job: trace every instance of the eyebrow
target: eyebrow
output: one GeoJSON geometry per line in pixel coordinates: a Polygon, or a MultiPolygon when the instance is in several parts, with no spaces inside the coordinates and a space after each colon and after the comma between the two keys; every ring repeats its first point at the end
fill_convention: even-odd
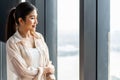
{"type": "Polygon", "coordinates": [[[34,17],[39,15],[30,15],[30,17],[34,17]]]}

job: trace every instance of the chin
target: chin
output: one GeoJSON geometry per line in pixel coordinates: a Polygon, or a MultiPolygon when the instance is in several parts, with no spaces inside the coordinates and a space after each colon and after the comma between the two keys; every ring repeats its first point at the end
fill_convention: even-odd
{"type": "Polygon", "coordinates": [[[37,29],[32,29],[29,31],[35,32],[36,30],[37,29]]]}

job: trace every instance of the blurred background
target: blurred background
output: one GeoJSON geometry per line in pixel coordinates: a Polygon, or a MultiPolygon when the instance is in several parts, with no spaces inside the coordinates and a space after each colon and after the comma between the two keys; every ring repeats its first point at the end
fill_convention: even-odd
{"type": "Polygon", "coordinates": [[[58,60],[57,65],[58,63],[58,80],[79,80],[79,21],[80,23],[79,18],[79,0],[57,0],[57,10],[58,26],[58,30],[57,28],[58,34],[58,60]]]}
{"type": "Polygon", "coordinates": [[[110,0],[110,44],[109,42],[110,46],[109,54],[110,56],[109,55],[110,59],[110,67],[109,65],[110,69],[109,67],[110,75],[110,80],[120,80],[120,8],[119,10],[120,6],[120,0],[110,0]]]}

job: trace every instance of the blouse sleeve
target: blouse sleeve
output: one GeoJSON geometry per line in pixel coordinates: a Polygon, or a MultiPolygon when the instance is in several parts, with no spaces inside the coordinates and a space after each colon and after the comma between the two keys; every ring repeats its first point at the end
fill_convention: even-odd
{"type": "Polygon", "coordinates": [[[14,69],[18,76],[19,75],[21,77],[34,78],[37,74],[39,69],[30,69],[27,65],[24,59],[22,58],[20,53],[15,43],[11,41],[8,41],[6,45],[6,49],[7,55],[9,59],[8,58],[9,62],[11,62],[12,65],[14,69]]]}
{"type": "MultiPolygon", "coordinates": [[[[38,37],[39,37],[42,43],[41,43],[44,47],[45,59],[46,60],[44,60],[46,64],[45,63],[45,67],[49,67],[55,71],[54,65],[53,65],[51,60],[50,62],[49,54],[49,50],[47,45],[45,41],[43,36],[41,35],[43,34],[37,33],[38,37]]],[[[52,80],[56,80],[55,79],[55,76],[56,75],[52,74],[48,76],[50,76],[52,75],[53,78],[54,76],[54,78],[50,79],[52,80]]],[[[39,47],[39,44],[36,44],[38,45],[39,47]]],[[[38,42],[39,43],[40,41],[38,42]]]]}
{"type": "Polygon", "coordinates": [[[39,35],[42,40],[43,44],[45,48],[46,59],[45,57],[46,61],[45,59],[46,63],[47,68],[48,66],[55,70],[55,68],[53,64],[52,65],[52,61],[50,61],[49,54],[49,50],[47,45],[42,34],[39,33],[39,35]]]}

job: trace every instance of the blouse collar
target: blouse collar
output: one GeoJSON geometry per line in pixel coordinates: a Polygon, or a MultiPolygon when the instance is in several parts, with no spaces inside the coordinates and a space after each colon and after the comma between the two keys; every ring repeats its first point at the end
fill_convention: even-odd
{"type": "MultiPolygon", "coordinates": [[[[14,35],[15,41],[17,43],[23,40],[23,38],[18,31],[19,30],[17,30],[14,35]]],[[[34,35],[34,39],[40,39],[40,38],[37,34],[36,32],[36,38],[34,35]]]]}

